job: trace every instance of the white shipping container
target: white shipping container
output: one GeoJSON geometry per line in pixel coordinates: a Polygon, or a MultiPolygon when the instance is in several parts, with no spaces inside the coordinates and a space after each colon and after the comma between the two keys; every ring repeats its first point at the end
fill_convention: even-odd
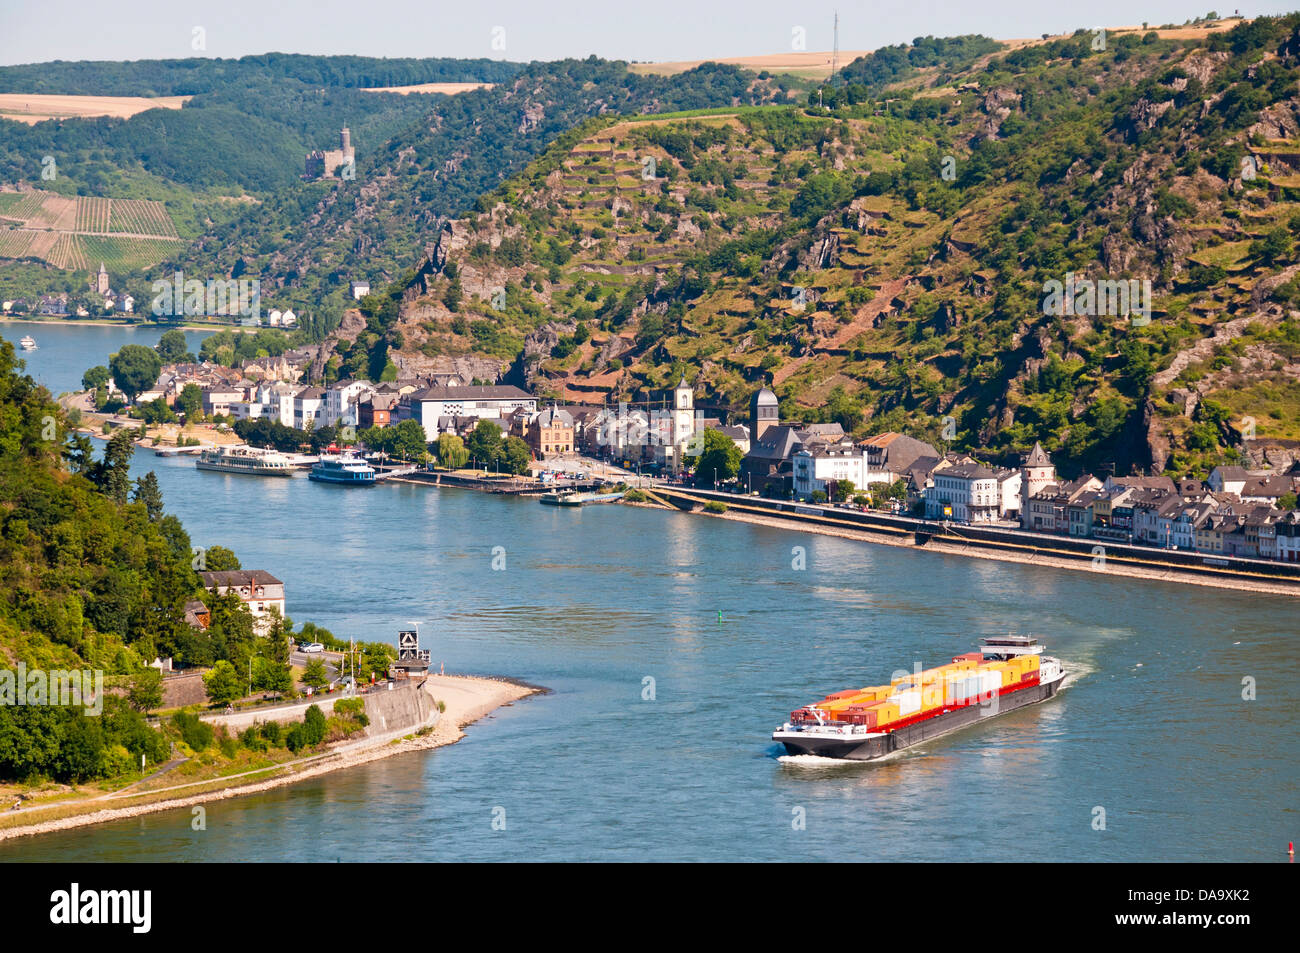
{"type": "Polygon", "coordinates": [[[920,710],[920,692],[916,690],[911,690],[895,695],[893,700],[899,705],[900,716],[905,716],[916,713],[920,710]]]}

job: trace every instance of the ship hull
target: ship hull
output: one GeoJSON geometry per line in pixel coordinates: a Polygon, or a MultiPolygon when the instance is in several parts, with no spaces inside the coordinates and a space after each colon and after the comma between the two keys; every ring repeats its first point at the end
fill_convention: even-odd
{"type": "Polygon", "coordinates": [[[272,468],[243,468],[226,464],[218,464],[196,461],[196,469],[216,472],[256,476],[279,477],[293,477],[296,472],[293,468],[276,469],[272,468]]]}
{"type": "Polygon", "coordinates": [[[376,483],[374,475],[362,478],[342,477],[327,473],[322,474],[314,470],[309,472],[309,478],[314,481],[341,485],[372,486],[376,483]]]}
{"type": "Polygon", "coordinates": [[[1063,680],[1059,678],[1052,682],[1031,686],[999,697],[997,712],[989,712],[978,704],[966,706],[889,732],[856,738],[848,737],[819,736],[811,733],[778,731],[773,737],[782,743],[789,755],[810,755],[854,761],[874,760],[904,749],[951,733],[972,725],[1045,700],[1056,694],[1063,680]]]}

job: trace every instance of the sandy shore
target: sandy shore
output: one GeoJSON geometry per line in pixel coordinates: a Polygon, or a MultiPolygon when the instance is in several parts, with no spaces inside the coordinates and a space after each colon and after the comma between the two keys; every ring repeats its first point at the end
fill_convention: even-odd
{"type": "MultiPolygon", "coordinates": [[[[120,807],[101,806],[128,799],[118,795],[101,796],[85,802],[85,813],[0,830],[0,841],[102,823],[157,812],[201,805],[217,800],[261,792],[405,752],[425,750],[455,743],[464,737],[464,727],[520,699],[546,690],[503,679],[467,676],[433,675],[426,680],[425,689],[435,700],[443,702],[445,709],[431,731],[417,736],[411,729],[337,746],[333,751],[292,762],[276,770],[288,772],[272,778],[187,796],[179,796],[143,804],[120,807]]],[[[22,813],[39,816],[41,808],[30,808],[22,813]]],[[[197,785],[176,785],[178,789],[197,785]]],[[[169,789],[164,788],[151,792],[156,794],[169,789]]]]}

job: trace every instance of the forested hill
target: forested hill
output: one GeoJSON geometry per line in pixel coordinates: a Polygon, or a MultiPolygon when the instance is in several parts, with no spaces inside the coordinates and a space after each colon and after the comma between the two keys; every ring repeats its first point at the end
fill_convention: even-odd
{"type": "MultiPolygon", "coordinates": [[[[47,670],[86,667],[113,675],[134,673],[157,656],[173,655],[192,664],[209,664],[218,659],[246,660],[256,649],[250,618],[235,599],[215,598],[205,592],[194,568],[190,540],[178,519],[164,512],[162,496],[152,473],[132,483],[129,475],[132,433],[120,430],[96,459],[90,439],[69,431],[61,408],[23,371],[10,342],[0,342],[0,669],[20,663],[47,670]],[[194,631],[184,620],[186,601],[203,597],[219,621],[205,632],[194,631]]],[[[214,546],[206,552],[208,568],[239,568],[230,551],[214,546]]]]}
{"type": "Polygon", "coordinates": [[[829,108],[740,108],[658,120],[599,119],[560,140],[531,166],[448,226],[413,276],[362,303],[367,327],[337,348],[333,373],[348,375],[390,359],[413,371],[464,358],[497,363],[542,393],[595,402],[657,393],[686,373],[704,406],[739,409],[762,382],[774,386],[790,419],[836,418],[859,433],[894,427],[1008,459],[1040,439],[1071,469],[1147,467],[1194,474],[1275,440],[1300,440],[1300,261],[1295,250],[1300,228],[1300,14],[1229,26],[1112,34],[1100,45],[1092,31],[981,56],[965,68],[904,70],[904,79],[874,95],[867,82],[828,86],[829,108]],[[1081,297],[1073,313],[1054,313],[1047,290],[1069,276],[1137,284],[1130,315],[1105,312],[1081,297]]]}
{"type": "Polygon", "coordinates": [[[492,59],[404,58],[380,58],[356,56],[318,56],[272,52],[235,59],[199,58],[121,62],[107,61],[58,62],[0,67],[0,88],[3,92],[64,95],[168,97],[202,94],[239,86],[257,86],[266,81],[290,81],[318,87],[355,88],[401,86],[431,83],[495,83],[508,81],[523,68],[522,64],[492,59]]]}
{"type": "Polygon", "coordinates": [[[444,219],[472,208],[477,198],[520,170],[552,141],[588,117],[603,114],[646,113],[787,100],[789,91],[779,80],[763,80],[733,67],[711,64],[671,77],[630,74],[624,63],[592,59],[532,64],[507,83],[437,100],[423,118],[382,144],[357,141],[356,180],[315,184],[280,192],[240,218],[215,228],[173,261],[163,263],[156,271],[165,274],[176,268],[202,275],[250,274],[261,277],[264,298],[295,303],[301,309],[341,311],[349,278],[364,278],[377,287],[414,265],[423,247],[433,242],[444,219]]]}
{"type": "MultiPolygon", "coordinates": [[[[442,96],[366,92],[363,87],[443,82],[497,83],[507,81],[522,69],[522,65],[488,60],[386,60],[357,57],[320,57],[269,54],[235,60],[199,59],[121,63],[58,63],[0,68],[0,91],[103,96],[192,96],[183,109],[153,109],[127,119],[83,118],[27,124],[0,119],[0,182],[21,183],[86,195],[122,195],[122,174],[138,168],[152,177],[186,187],[263,194],[295,186],[303,170],[303,155],[314,148],[337,148],[339,128],[349,124],[360,155],[374,150],[424,116],[442,96]],[[43,157],[54,156],[61,177],[51,183],[41,179],[43,157]]],[[[166,198],[146,193],[124,197],[166,198]]]]}

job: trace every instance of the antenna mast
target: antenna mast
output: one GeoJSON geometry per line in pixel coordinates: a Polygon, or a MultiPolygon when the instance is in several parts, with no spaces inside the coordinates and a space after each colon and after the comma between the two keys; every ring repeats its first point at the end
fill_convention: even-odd
{"type": "Polygon", "coordinates": [[[835,11],[834,18],[834,42],[832,62],[832,68],[830,81],[833,86],[835,80],[835,76],[838,66],[838,11],[835,11]]]}

